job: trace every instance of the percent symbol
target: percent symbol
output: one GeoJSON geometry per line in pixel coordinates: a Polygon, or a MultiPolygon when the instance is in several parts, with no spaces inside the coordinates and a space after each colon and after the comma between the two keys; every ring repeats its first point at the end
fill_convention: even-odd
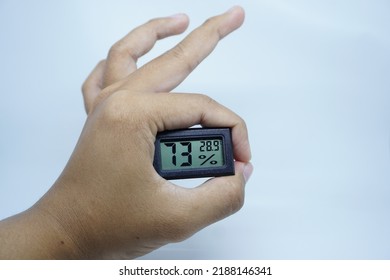
{"type": "MultiPolygon", "coordinates": [[[[201,159],[205,159],[200,165],[204,165],[206,163],[212,158],[216,155],[214,154],[211,155],[211,156],[206,159],[206,156],[207,155],[200,155],[199,158],[201,159]]],[[[217,162],[216,160],[212,160],[211,159],[210,164],[214,165],[218,163],[217,162]]]]}

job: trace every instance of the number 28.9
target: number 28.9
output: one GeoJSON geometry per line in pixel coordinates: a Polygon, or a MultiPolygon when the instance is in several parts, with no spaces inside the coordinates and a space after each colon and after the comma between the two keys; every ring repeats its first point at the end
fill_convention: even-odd
{"type": "Polygon", "coordinates": [[[200,141],[201,143],[200,150],[201,152],[208,151],[219,151],[219,141],[217,140],[209,140],[207,141],[200,141]]]}

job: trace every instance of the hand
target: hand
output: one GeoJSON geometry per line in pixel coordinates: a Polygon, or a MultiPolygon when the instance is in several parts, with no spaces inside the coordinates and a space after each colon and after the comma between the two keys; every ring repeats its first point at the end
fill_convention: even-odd
{"type": "Polygon", "coordinates": [[[34,233],[35,240],[32,246],[23,252],[30,258],[132,258],[140,256],[168,243],[181,241],[208,225],[226,217],[240,209],[244,200],[244,186],[252,171],[250,150],[245,123],[240,117],[205,95],[170,93],[215,47],[219,40],[240,26],[244,18],[243,10],[237,7],[224,14],[210,19],[191,33],[177,46],[137,70],[136,63],[138,58],[150,50],[158,39],[183,32],[188,24],[188,18],[184,15],[153,20],[135,29],[111,48],[107,59],[98,64],[83,86],[84,99],[88,118],[76,147],[61,176],[45,196],[30,210],[16,217],[6,220],[0,228],[0,245],[3,241],[1,228],[8,230],[8,234],[27,223],[34,233]],[[186,128],[196,124],[211,127],[232,127],[236,175],[211,179],[195,189],[183,188],[161,178],[153,168],[154,143],[157,132],[171,129],[186,128]],[[45,229],[39,229],[45,224],[45,229]]]}

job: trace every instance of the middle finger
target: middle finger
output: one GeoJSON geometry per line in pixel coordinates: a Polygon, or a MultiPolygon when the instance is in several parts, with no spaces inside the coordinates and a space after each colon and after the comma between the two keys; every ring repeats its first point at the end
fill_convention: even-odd
{"type": "Polygon", "coordinates": [[[123,38],[113,45],[109,51],[106,63],[106,69],[103,81],[103,88],[104,88],[126,77],[137,69],[136,65],[138,58],[145,54],[153,47],[157,40],[184,32],[188,25],[189,21],[187,16],[183,14],[179,14],[174,16],[154,19],[138,27],[129,33],[123,38]]]}

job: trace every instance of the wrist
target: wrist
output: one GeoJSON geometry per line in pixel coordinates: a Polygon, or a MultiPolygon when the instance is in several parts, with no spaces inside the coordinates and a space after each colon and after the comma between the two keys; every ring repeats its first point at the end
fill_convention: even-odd
{"type": "Polygon", "coordinates": [[[90,237],[86,232],[90,232],[89,221],[87,211],[81,212],[80,197],[75,196],[72,190],[81,188],[81,186],[77,186],[70,180],[66,180],[61,176],[46,194],[34,205],[33,210],[39,215],[46,225],[46,230],[49,230],[50,236],[50,248],[54,253],[53,259],[85,259],[92,258],[89,253],[90,237]]]}
{"type": "Polygon", "coordinates": [[[80,251],[74,242],[55,219],[50,214],[43,211],[37,206],[33,207],[19,214],[6,219],[0,222],[0,246],[2,249],[0,253],[0,259],[70,259],[78,258],[80,251]]]}

